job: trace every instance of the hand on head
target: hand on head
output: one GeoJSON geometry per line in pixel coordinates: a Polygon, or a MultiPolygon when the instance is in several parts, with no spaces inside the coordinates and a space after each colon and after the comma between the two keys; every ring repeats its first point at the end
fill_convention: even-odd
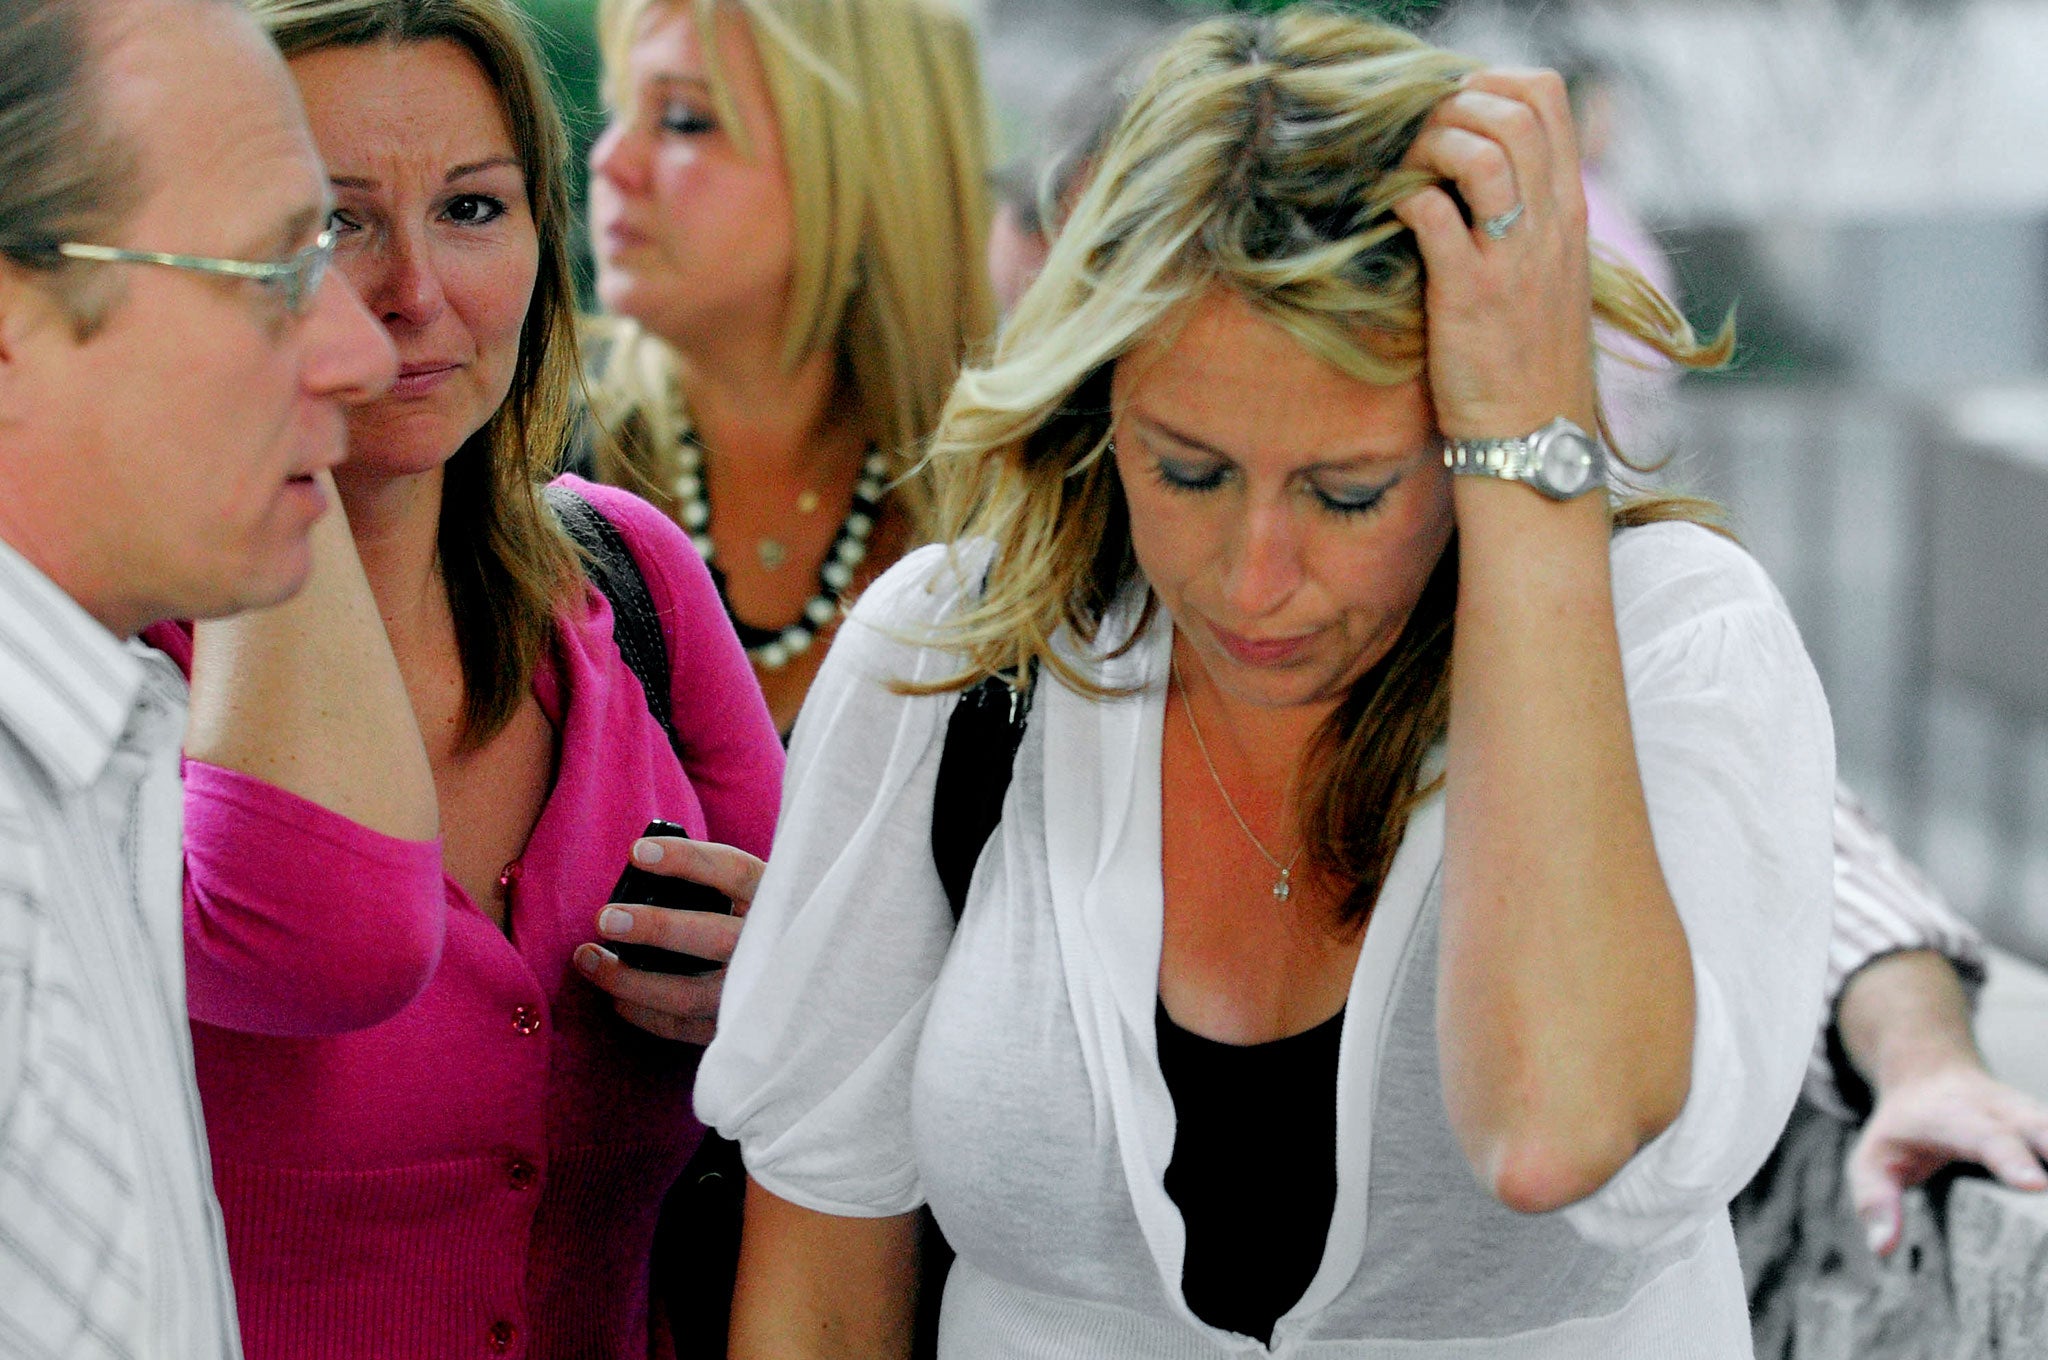
{"type": "Polygon", "coordinates": [[[1446,187],[1425,188],[1396,205],[1394,212],[1414,233],[1428,273],[1426,296],[1429,376],[1440,428],[1451,438],[1517,438],[1562,415],[1590,431],[1596,425],[1592,375],[1591,290],[1585,207],[1575,136],[1563,80],[1552,72],[1495,70],[1476,73],[1434,111],[1405,163],[1440,175],[1446,187]],[[1451,190],[1470,212],[1469,225],[1451,190]]]}

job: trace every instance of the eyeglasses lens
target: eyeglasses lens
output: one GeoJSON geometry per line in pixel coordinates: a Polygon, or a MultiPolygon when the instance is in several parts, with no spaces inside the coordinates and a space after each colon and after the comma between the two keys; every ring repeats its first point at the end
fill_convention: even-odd
{"type": "Polygon", "coordinates": [[[335,240],[334,234],[330,231],[321,233],[315,244],[300,252],[293,262],[296,267],[287,280],[286,301],[288,309],[295,314],[303,313],[317,294],[334,254],[335,240]]]}

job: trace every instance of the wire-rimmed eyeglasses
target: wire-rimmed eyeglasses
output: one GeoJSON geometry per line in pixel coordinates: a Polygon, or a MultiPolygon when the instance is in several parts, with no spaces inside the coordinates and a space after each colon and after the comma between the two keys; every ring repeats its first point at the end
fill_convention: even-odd
{"type": "Polygon", "coordinates": [[[258,262],[137,250],[74,242],[59,243],[55,253],[70,259],[99,262],[149,264],[187,271],[251,279],[278,294],[289,314],[300,315],[313,299],[335,252],[336,234],[327,229],[309,246],[282,261],[258,262]]]}

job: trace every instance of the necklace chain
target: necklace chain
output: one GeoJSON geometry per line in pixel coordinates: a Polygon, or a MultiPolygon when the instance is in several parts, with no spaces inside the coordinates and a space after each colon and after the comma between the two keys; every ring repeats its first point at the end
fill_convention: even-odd
{"type": "Polygon", "coordinates": [[[1278,874],[1271,891],[1275,899],[1284,903],[1291,897],[1291,872],[1301,855],[1303,847],[1298,847],[1285,864],[1272,854],[1252,830],[1234,804],[1210,756],[1195,716],[1191,699],[1178,670],[1177,659],[1170,658],[1169,665],[1172,681],[1180,693],[1185,714],[1199,753],[1225,806],[1247,839],[1278,874]]]}

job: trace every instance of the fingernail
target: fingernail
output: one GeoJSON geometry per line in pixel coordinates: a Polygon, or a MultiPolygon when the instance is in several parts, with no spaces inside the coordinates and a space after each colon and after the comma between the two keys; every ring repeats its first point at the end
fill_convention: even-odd
{"type": "Polygon", "coordinates": [[[612,936],[624,935],[632,928],[633,922],[632,914],[618,907],[608,906],[598,915],[597,924],[600,932],[612,936]]]}
{"type": "Polygon", "coordinates": [[[587,975],[594,975],[602,963],[615,957],[600,947],[590,944],[584,944],[577,949],[574,956],[575,962],[580,971],[587,975]]]}
{"type": "Polygon", "coordinates": [[[664,859],[664,848],[652,839],[639,839],[633,846],[631,854],[635,862],[647,866],[659,864],[664,859]]]}

